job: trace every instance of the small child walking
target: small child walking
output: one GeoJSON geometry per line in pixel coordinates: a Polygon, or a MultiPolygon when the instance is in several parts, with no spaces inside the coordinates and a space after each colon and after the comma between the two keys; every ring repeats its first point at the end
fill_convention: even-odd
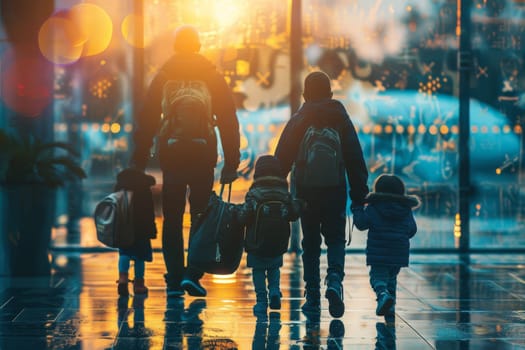
{"type": "Polygon", "coordinates": [[[301,207],[301,201],[293,198],[288,189],[288,183],[282,172],[278,158],[270,155],[265,155],[258,158],[255,167],[253,182],[245,197],[245,202],[239,207],[238,214],[239,221],[246,226],[245,249],[247,253],[247,266],[252,268],[252,275],[256,298],[256,303],[253,309],[254,315],[258,316],[266,313],[269,304],[270,309],[277,310],[281,309],[280,268],[283,264],[283,254],[287,251],[290,237],[290,222],[299,219],[301,207]]]}
{"type": "Polygon", "coordinates": [[[156,238],[157,231],[155,221],[155,215],[152,195],[151,186],[155,185],[155,178],[141,171],[132,168],[124,170],[117,175],[117,183],[115,187],[115,192],[123,189],[132,192],[132,212],[134,232],[134,243],[129,247],[119,249],[118,269],[119,273],[118,285],[117,289],[119,296],[129,296],[128,283],[133,282],[133,295],[144,295],[148,294],[148,289],[145,284],[145,262],[152,262],[152,252],[151,239],[156,238]],[[134,263],[134,280],[129,280],[129,271],[132,260],[134,263]]]}
{"type": "Polygon", "coordinates": [[[366,250],[366,263],[370,268],[369,273],[371,286],[375,292],[377,297],[376,315],[385,317],[387,323],[395,323],[395,312],[397,281],[397,277],[401,267],[407,267],[409,263],[409,251],[410,245],[409,240],[417,233],[417,227],[412,210],[419,206],[420,202],[416,196],[406,195],[405,185],[399,177],[391,174],[381,174],[374,183],[373,191],[367,195],[364,206],[352,207],[354,223],[359,230],[368,230],[366,250]]]}

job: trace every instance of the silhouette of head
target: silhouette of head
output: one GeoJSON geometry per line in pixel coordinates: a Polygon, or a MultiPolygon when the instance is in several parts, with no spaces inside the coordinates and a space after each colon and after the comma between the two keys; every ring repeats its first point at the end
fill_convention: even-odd
{"type": "Polygon", "coordinates": [[[321,71],[316,71],[311,73],[305,78],[303,96],[306,101],[313,101],[327,98],[331,98],[333,94],[331,90],[331,85],[329,76],[325,73],[321,71]]]}
{"type": "Polygon", "coordinates": [[[375,192],[395,194],[398,195],[405,195],[405,188],[404,184],[400,178],[394,175],[390,174],[381,174],[376,180],[374,184],[374,190],[375,192]]]}
{"type": "Polygon", "coordinates": [[[174,36],[174,48],[175,52],[184,53],[188,53],[199,52],[201,45],[198,32],[195,27],[188,25],[184,25],[176,29],[174,36]]]}

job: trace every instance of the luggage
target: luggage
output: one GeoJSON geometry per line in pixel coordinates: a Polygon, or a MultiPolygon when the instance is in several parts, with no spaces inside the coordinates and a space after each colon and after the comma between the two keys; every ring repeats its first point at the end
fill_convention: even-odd
{"type": "Polygon", "coordinates": [[[94,218],[98,240],[107,246],[115,248],[127,248],[133,245],[135,237],[132,214],[132,202],[133,192],[125,190],[120,190],[106,196],[103,200],[98,203],[94,212],[94,218]]]}
{"type": "Polygon", "coordinates": [[[213,191],[210,197],[207,209],[194,225],[191,232],[190,237],[188,253],[188,265],[194,267],[202,272],[214,274],[230,274],[236,271],[239,265],[243,253],[244,231],[244,226],[238,222],[236,212],[236,205],[230,202],[231,190],[231,184],[229,184],[228,202],[226,202],[222,199],[224,188],[222,184],[219,196],[213,191]]]}

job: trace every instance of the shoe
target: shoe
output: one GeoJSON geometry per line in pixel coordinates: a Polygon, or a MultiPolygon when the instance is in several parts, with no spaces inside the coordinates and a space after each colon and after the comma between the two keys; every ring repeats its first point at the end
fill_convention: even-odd
{"type": "Polygon", "coordinates": [[[190,296],[194,296],[203,297],[207,295],[207,292],[205,288],[197,281],[188,279],[184,279],[181,283],[181,288],[187,292],[190,296]]]}
{"type": "Polygon", "coordinates": [[[270,301],[269,305],[270,309],[275,310],[280,310],[281,308],[281,293],[277,294],[270,295],[270,301]]]}
{"type": "Polygon", "coordinates": [[[389,291],[383,291],[378,294],[377,302],[376,315],[380,316],[384,316],[391,307],[393,305],[394,301],[393,297],[387,292],[389,291]]]}
{"type": "Polygon", "coordinates": [[[301,307],[302,312],[306,314],[320,314],[321,309],[320,306],[320,292],[319,288],[306,288],[305,293],[306,301],[301,307]]]}
{"type": "Polygon", "coordinates": [[[343,287],[341,283],[337,277],[331,277],[326,279],[327,288],[325,296],[328,300],[329,304],[329,312],[332,317],[337,318],[343,316],[345,310],[345,306],[343,300],[343,287]]]}
{"type": "Polygon", "coordinates": [[[116,281],[118,285],[117,287],[117,291],[119,296],[129,296],[128,283],[130,282],[128,277],[128,273],[119,273],[119,279],[116,281]]]}
{"type": "Polygon", "coordinates": [[[145,283],[144,278],[135,278],[135,280],[133,282],[133,290],[135,295],[147,295],[148,293],[148,289],[145,285],[145,283]]]}

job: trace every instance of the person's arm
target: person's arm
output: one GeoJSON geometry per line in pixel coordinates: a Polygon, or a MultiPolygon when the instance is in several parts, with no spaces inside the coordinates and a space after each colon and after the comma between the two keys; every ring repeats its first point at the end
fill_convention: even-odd
{"type": "Polygon", "coordinates": [[[296,221],[300,216],[302,211],[303,205],[304,202],[302,200],[294,198],[292,200],[292,197],[288,203],[287,208],[288,214],[286,218],[289,221],[296,221]]]}
{"type": "Polygon", "coordinates": [[[297,154],[299,148],[300,142],[298,135],[297,124],[297,117],[292,117],[285,126],[285,127],[279,139],[278,144],[275,151],[275,156],[280,162],[281,168],[283,172],[283,176],[287,176],[291,169],[297,154]]]}
{"type": "Polygon", "coordinates": [[[161,106],[162,91],[164,80],[161,74],[157,74],[148,88],[143,105],[134,122],[134,130],[133,134],[134,148],[130,162],[130,167],[142,170],[146,168],[150,155],[150,150],[152,146],[154,137],[158,130],[160,123],[161,115],[162,111],[161,106]]]}
{"type": "Polygon", "coordinates": [[[367,184],[368,180],[368,172],[361,145],[353,124],[346,111],[342,131],[342,146],[343,156],[345,163],[346,170],[350,186],[349,194],[352,201],[352,206],[363,206],[365,196],[370,192],[367,184]]]}
{"type": "Polygon", "coordinates": [[[410,215],[409,224],[409,238],[412,238],[417,232],[417,226],[413,214],[410,215]]]}
{"type": "Polygon", "coordinates": [[[224,154],[224,167],[234,171],[236,171],[240,162],[240,139],[239,124],[231,90],[222,76],[217,73],[214,83],[213,96],[213,112],[217,119],[217,125],[219,130],[221,142],[224,154]]]}
{"type": "Polygon", "coordinates": [[[353,221],[353,223],[357,228],[358,229],[362,231],[369,229],[370,224],[369,219],[367,212],[366,213],[367,209],[363,206],[354,206],[356,207],[352,207],[353,221]]]}

